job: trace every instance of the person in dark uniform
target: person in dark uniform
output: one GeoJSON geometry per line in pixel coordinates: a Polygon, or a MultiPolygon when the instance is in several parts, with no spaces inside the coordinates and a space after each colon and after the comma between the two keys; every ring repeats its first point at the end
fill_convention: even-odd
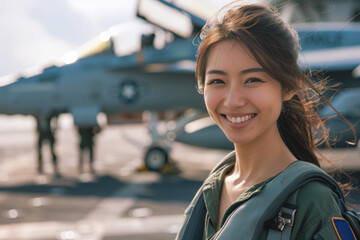
{"type": "Polygon", "coordinates": [[[49,145],[52,159],[54,171],[55,175],[59,175],[58,171],[57,162],[57,158],[54,147],[55,145],[55,136],[57,116],[53,114],[52,114],[45,118],[39,117],[35,118],[37,119],[37,124],[38,142],[37,146],[38,162],[38,173],[42,175],[44,171],[43,166],[43,161],[44,161],[42,152],[42,148],[46,141],[49,145]]]}
{"type": "Polygon", "coordinates": [[[88,152],[89,160],[90,171],[94,174],[95,173],[93,164],[94,160],[94,149],[93,151],[94,145],[94,138],[96,134],[100,132],[100,127],[98,126],[78,126],[78,132],[80,137],[79,148],[80,149],[79,156],[79,164],[78,168],[80,173],[84,173],[84,158],[86,150],[88,152]]]}

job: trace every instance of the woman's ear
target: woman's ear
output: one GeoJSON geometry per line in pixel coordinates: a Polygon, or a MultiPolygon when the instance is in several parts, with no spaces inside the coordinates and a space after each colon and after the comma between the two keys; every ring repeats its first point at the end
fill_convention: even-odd
{"type": "Polygon", "coordinates": [[[296,91],[291,90],[287,90],[284,95],[283,100],[283,101],[287,101],[291,99],[292,99],[292,98],[296,93],[296,91]]]}
{"type": "MultiPolygon", "coordinates": [[[[292,99],[292,98],[296,93],[298,91],[294,90],[289,90],[285,89],[285,93],[283,97],[283,101],[287,101],[291,99],[292,99]]],[[[301,84],[301,80],[299,77],[295,80],[297,80],[297,86],[299,87],[301,84]]]]}

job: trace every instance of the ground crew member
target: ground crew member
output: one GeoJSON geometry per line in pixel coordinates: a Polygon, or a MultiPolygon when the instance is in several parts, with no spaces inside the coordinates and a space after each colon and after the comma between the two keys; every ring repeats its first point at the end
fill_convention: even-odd
{"type": "Polygon", "coordinates": [[[55,145],[55,139],[54,135],[56,130],[56,126],[57,116],[55,115],[49,115],[49,116],[45,118],[39,117],[35,118],[37,119],[37,124],[38,142],[37,146],[38,162],[38,173],[42,175],[44,171],[43,166],[43,161],[44,161],[42,152],[42,148],[45,142],[48,142],[50,149],[53,165],[55,175],[58,175],[57,157],[55,151],[54,147],[55,145]]]}
{"type": "Polygon", "coordinates": [[[94,149],[93,151],[94,145],[94,138],[96,134],[100,132],[100,127],[98,126],[78,126],[78,132],[80,137],[79,148],[80,152],[79,155],[79,172],[82,173],[84,172],[84,157],[86,150],[88,153],[89,159],[89,163],[90,171],[95,174],[94,167],[94,149]]]}

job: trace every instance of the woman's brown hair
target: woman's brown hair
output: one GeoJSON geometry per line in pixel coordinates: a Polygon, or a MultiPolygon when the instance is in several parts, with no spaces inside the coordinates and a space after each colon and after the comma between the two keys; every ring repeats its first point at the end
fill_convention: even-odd
{"type": "Polygon", "coordinates": [[[204,87],[205,75],[208,55],[211,49],[218,43],[224,40],[233,39],[245,44],[255,59],[265,70],[270,76],[280,82],[284,93],[291,91],[295,93],[291,100],[283,102],[282,110],[277,123],[280,134],[287,147],[297,159],[313,163],[319,166],[318,156],[314,153],[318,150],[316,146],[319,143],[327,142],[327,130],[322,121],[318,116],[316,107],[317,101],[314,96],[320,97],[330,104],[322,95],[320,91],[308,75],[305,75],[298,65],[298,53],[300,49],[299,41],[297,32],[288,24],[284,22],[277,11],[269,6],[252,4],[248,5],[235,5],[233,3],[226,6],[217,13],[213,18],[209,19],[200,34],[201,42],[198,48],[197,56],[196,75],[199,91],[202,92],[204,87]],[[313,91],[317,94],[311,94],[309,90],[313,91]]]}

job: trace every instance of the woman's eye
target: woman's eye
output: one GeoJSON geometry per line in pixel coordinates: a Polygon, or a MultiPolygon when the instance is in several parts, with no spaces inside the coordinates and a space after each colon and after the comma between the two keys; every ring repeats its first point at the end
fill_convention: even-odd
{"type": "Polygon", "coordinates": [[[263,82],[261,79],[257,78],[250,78],[246,80],[245,83],[252,83],[263,82]]]}
{"type": "Polygon", "coordinates": [[[219,79],[213,79],[215,80],[210,80],[208,83],[208,85],[219,84],[225,83],[221,80],[219,79]]]}

